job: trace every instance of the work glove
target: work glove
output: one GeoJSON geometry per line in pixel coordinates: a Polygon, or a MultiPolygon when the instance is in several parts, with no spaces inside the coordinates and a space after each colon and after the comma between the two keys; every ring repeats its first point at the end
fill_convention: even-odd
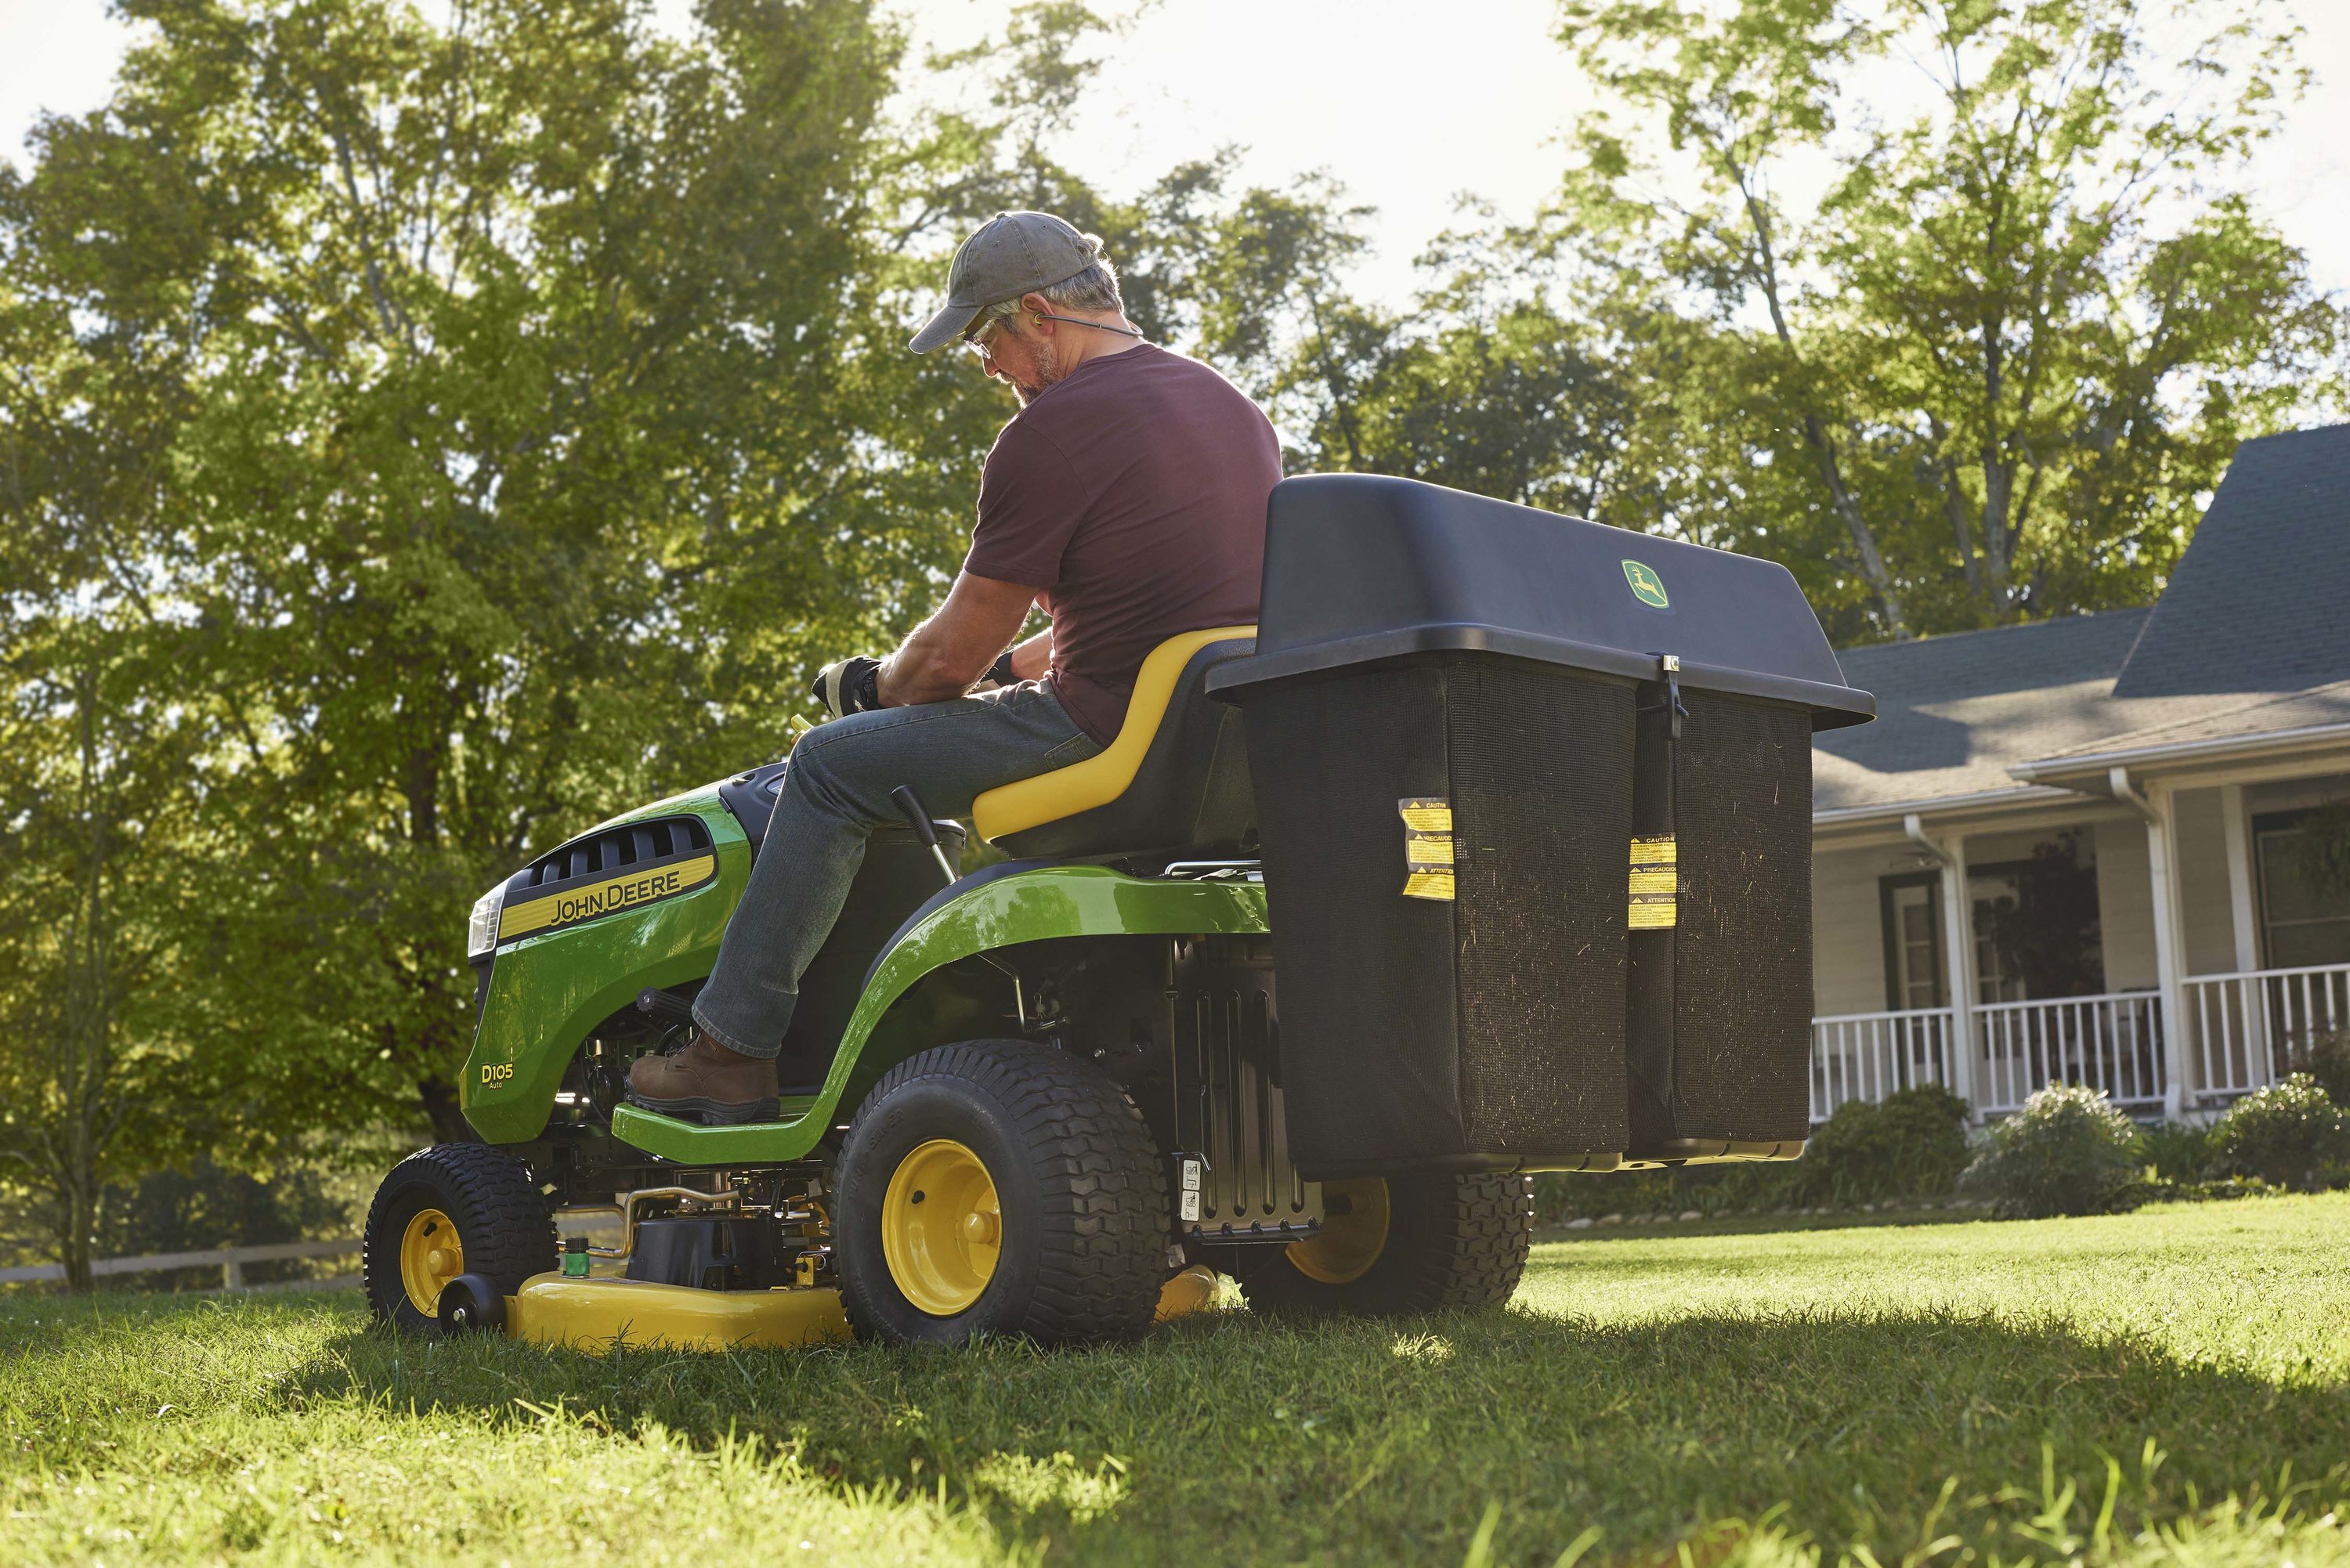
{"type": "Polygon", "coordinates": [[[810,690],[832,719],[852,713],[878,710],[882,706],[878,693],[878,675],[881,660],[868,656],[857,656],[823,667],[810,690]]]}

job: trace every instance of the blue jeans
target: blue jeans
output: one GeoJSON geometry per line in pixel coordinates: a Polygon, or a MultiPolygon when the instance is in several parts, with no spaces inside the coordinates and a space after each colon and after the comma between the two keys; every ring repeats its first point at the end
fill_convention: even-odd
{"type": "Polygon", "coordinates": [[[795,743],[765,840],[725,932],[715,969],[693,1004],[694,1019],[709,1034],[743,1055],[776,1058],[797,1000],[798,981],[833,929],[864,857],[867,838],[877,826],[902,820],[889,797],[892,787],[909,784],[935,818],[967,816],[978,794],[1087,759],[1101,750],[1067,715],[1044,682],[1027,682],[974,696],[851,715],[817,726],[795,743]]]}

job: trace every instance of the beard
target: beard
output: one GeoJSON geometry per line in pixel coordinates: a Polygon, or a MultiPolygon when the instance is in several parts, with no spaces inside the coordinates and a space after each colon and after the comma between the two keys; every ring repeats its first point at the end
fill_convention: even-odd
{"type": "Polygon", "coordinates": [[[1065,378],[1066,373],[1059,365],[1054,345],[1047,339],[1039,339],[1031,353],[1034,380],[1007,378],[1023,409],[1065,378]]]}

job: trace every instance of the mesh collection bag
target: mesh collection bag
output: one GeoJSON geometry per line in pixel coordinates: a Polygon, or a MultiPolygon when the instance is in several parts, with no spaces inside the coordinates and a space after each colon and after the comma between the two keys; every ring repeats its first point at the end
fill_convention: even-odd
{"type": "Polygon", "coordinates": [[[1582,896],[1594,884],[1617,881],[1630,822],[1634,689],[1545,669],[1452,657],[1293,686],[1250,710],[1251,769],[1266,829],[1264,851],[1283,1001],[1281,1047],[1293,1158],[1310,1179],[1372,1168],[1472,1170],[1574,1164],[1626,1147],[1625,925],[1622,903],[1582,896]]]}
{"type": "Polygon", "coordinates": [[[1293,478],[1273,492],[1256,653],[1211,671],[1208,689],[1244,712],[1282,999],[1279,1049],[1292,1151],[1312,1179],[1393,1171],[1599,1168],[1623,1161],[1793,1157],[1809,1128],[1811,732],[1873,717],[1873,699],[1848,687],[1794,578],[1774,564],[1639,535],[1404,480],[1347,475],[1293,478]]]}

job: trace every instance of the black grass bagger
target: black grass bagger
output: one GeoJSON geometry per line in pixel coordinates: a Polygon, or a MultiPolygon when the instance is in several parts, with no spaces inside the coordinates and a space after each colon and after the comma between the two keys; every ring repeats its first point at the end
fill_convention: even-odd
{"type": "Polygon", "coordinates": [[[1521,1278],[1531,1225],[1526,1171],[1798,1155],[1808,1126],[1810,733],[1870,717],[1782,568],[1410,482],[1360,476],[1306,476],[1272,493],[1261,627],[1209,628],[1169,639],[1144,663],[1123,730],[1099,756],[981,796],[972,828],[1013,858],[963,874],[960,829],[920,812],[875,839],[841,922],[805,982],[794,1037],[833,1063],[816,1093],[785,1096],[774,1123],[705,1127],[619,1101],[629,1062],[678,1038],[764,836],[787,759],[620,815],[533,860],[475,905],[469,950],[479,976],[477,1033],[460,1083],[479,1142],[422,1150],[387,1177],[367,1223],[365,1272],[377,1314],[400,1329],[491,1330],[564,1344],[791,1345],[854,1332],[897,1341],[1016,1332],[1048,1343],[1126,1338],[1206,1298],[1221,1272],[1261,1308],[1390,1314],[1504,1301],[1521,1278]],[[556,1212],[605,1214],[612,1231],[556,1254],[556,1212]]]}

